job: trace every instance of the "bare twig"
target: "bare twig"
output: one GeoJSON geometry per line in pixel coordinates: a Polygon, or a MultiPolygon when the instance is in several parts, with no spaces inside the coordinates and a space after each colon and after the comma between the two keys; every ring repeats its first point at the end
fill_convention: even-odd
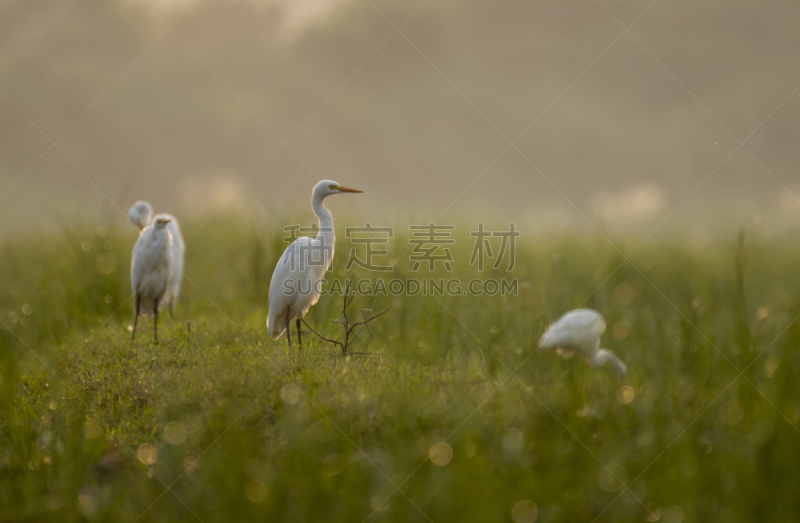
{"type": "Polygon", "coordinates": [[[343,320],[333,320],[334,322],[343,326],[344,330],[344,335],[343,339],[337,340],[325,337],[314,329],[298,314],[296,316],[301,319],[299,320],[308,327],[310,331],[324,341],[340,346],[343,355],[351,354],[370,355],[383,355],[378,353],[360,352],[350,352],[349,350],[352,344],[365,327],[372,338],[372,334],[368,324],[389,311],[392,307],[391,306],[377,314],[373,314],[377,301],[376,299],[371,308],[361,310],[363,320],[351,324],[347,314],[347,309],[352,303],[357,293],[350,291],[350,284],[348,281],[343,300],[343,305],[342,314],[343,320]],[[359,328],[357,332],[353,334],[356,328],[359,328]]]}
{"type": "Polygon", "coordinates": [[[307,323],[303,317],[297,316],[304,325],[314,334],[323,340],[334,344],[341,345],[341,342],[328,338],[327,338],[315,330],[311,325],[307,323]]]}

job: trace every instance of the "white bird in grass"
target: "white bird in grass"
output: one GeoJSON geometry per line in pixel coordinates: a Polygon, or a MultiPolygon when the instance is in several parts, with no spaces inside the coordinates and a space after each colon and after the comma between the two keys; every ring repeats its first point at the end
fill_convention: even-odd
{"type": "Polygon", "coordinates": [[[317,237],[300,237],[289,245],[279,260],[272,276],[269,293],[269,309],[267,325],[270,336],[277,340],[285,330],[290,350],[292,346],[290,327],[291,318],[296,318],[298,344],[302,347],[300,327],[301,323],[300,318],[318,301],[321,291],[321,280],[330,267],[333,258],[335,238],[333,216],[323,204],[324,197],[343,193],[361,193],[362,191],[341,186],[336,181],[324,180],[316,184],[312,193],[312,208],[319,221],[319,229],[317,237]]]}
{"type": "MultiPolygon", "coordinates": [[[[172,247],[172,263],[170,279],[167,290],[161,302],[162,308],[168,308],[171,315],[175,304],[179,296],[183,272],[185,245],[182,237],[177,219],[173,216],[168,214],[157,214],[154,219],[167,218],[167,227],[173,240],[172,247]]],[[[153,210],[148,201],[138,201],[129,209],[129,220],[141,230],[152,223],[153,215],[153,210]]]]}
{"type": "Polygon", "coordinates": [[[546,349],[558,348],[561,355],[569,357],[574,351],[582,354],[588,363],[597,368],[608,364],[619,379],[625,377],[627,372],[626,366],[612,351],[600,348],[600,336],[605,330],[606,326],[602,316],[598,312],[588,309],[577,309],[564,314],[561,318],[549,326],[541,338],[539,347],[546,349]]]}
{"type": "Polygon", "coordinates": [[[154,316],[154,341],[157,341],[158,306],[167,291],[171,272],[172,260],[172,238],[167,227],[170,219],[162,217],[157,217],[152,224],[144,227],[133,248],[131,270],[131,282],[136,313],[131,340],[133,342],[139,315],[150,316],[151,312],[154,316]]]}

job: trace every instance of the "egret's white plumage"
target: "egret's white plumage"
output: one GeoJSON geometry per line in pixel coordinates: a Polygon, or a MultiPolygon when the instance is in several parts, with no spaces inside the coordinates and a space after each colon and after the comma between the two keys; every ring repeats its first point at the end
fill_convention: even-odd
{"type": "Polygon", "coordinates": [[[155,219],[162,218],[167,220],[167,228],[172,239],[172,244],[171,248],[172,252],[171,271],[167,289],[163,299],[164,305],[171,312],[179,296],[182,280],[184,261],[185,244],[176,218],[169,214],[157,214],[155,219]]]}
{"type": "Polygon", "coordinates": [[[157,329],[158,307],[167,290],[172,267],[172,239],[167,226],[169,219],[161,217],[143,229],[133,248],[131,270],[131,282],[136,314],[132,336],[132,342],[135,335],[136,324],[141,313],[147,316],[154,315],[154,338],[157,342],[157,329]]]}
{"type": "Polygon", "coordinates": [[[151,223],[153,215],[153,210],[148,201],[139,201],[135,202],[129,211],[129,219],[140,231],[142,230],[151,223]]]}
{"type": "Polygon", "coordinates": [[[334,181],[324,180],[315,185],[312,194],[312,208],[319,221],[319,231],[316,238],[308,237],[300,237],[289,245],[279,260],[272,276],[269,293],[269,310],[267,324],[269,334],[274,339],[278,339],[286,330],[289,346],[292,346],[289,325],[292,318],[297,318],[298,339],[300,335],[300,319],[320,297],[322,279],[329,268],[333,258],[335,238],[333,217],[329,210],[323,206],[323,200],[328,196],[343,193],[359,193],[363,191],[343,187],[334,181]]]}
{"type": "Polygon", "coordinates": [[[600,338],[606,327],[603,317],[597,312],[589,309],[577,309],[564,314],[561,318],[549,326],[541,338],[539,347],[547,349],[559,348],[563,356],[568,356],[576,352],[582,354],[588,363],[598,368],[608,364],[618,377],[624,377],[627,372],[626,366],[612,351],[600,348],[600,338]]]}
{"type": "Polygon", "coordinates": [[[153,219],[163,218],[167,219],[167,227],[172,238],[172,266],[167,291],[160,303],[162,308],[168,308],[171,312],[178,298],[182,280],[185,246],[177,219],[173,216],[168,214],[159,214],[154,217],[152,206],[146,201],[138,201],[129,209],[129,220],[141,230],[152,223],[153,219]]]}

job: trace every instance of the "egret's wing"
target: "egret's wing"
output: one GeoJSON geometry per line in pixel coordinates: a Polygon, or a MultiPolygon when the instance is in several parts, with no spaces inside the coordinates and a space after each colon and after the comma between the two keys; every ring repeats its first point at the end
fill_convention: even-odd
{"type": "Polygon", "coordinates": [[[149,228],[143,229],[134,245],[132,252],[131,267],[131,282],[133,294],[136,294],[139,284],[142,280],[143,273],[145,266],[145,260],[143,259],[145,255],[145,245],[148,240],[149,228]]]}
{"type": "Polygon", "coordinates": [[[168,217],[170,220],[166,226],[172,239],[172,270],[176,277],[176,281],[179,282],[183,271],[183,267],[185,246],[177,220],[170,215],[158,215],[156,219],[160,216],[168,217]]]}
{"type": "Polygon", "coordinates": [[[286,282],[295,281],[306,278],[307,266],[302,261],[303,250],[310,245],[313,239],[309,237],[300,237],[289,245],[279,259],[274,270],[271,280],[269,292],[269,309],[267,325],[271,336],[276,339],[284,332],[284,320],[289,304],[293,303],[298,294],[297,286],[287,286],[286,282]]]}
{"type": "Polygon", "coordinates": [[[272,276],[269,293],[269,303],[271,311],[275,305],[280,306],[286,303],[292,301],[293,295],[296,294],[296,287],[293,293],[286,294],[290,289],[285,286],[285,282],[301,279],[305,276],[305,268],[308,266],[303,262],[302,257],[304,248],[311,244],[313,238],[307,237],[300,237],[289,245],[281,256],[277,263],[272,276]]]}

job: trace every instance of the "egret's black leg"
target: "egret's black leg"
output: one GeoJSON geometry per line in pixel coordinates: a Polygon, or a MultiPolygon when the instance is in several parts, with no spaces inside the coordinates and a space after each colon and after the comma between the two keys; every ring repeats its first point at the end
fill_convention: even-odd
{"type": "Polygon", "coordinates": [[[291,351],[292,348],[291,334],[290,323],[291,319],[289,314],[288,311],[285,317],[285,328],[287,336],[288,346],[291,351]]]}
{"type": "Polygon", "coordinates": [[[173,302],[171,302],[169,308],[170,319],[173,320],[174,320],[173,306],[173,302]]]}
{"type": "Polygon", "coordinates": [[[131,341],[131,343],[133,343],[135,335],[136,328],[140,311],[140,296],[137,295],[136,299],[135,308],[135,317],[132,334],[131,341]]]}
{"type": "Polygon", "coordinates": [[[154,343],[158,343],[157,331],[158,317],[158,299],[155,299],[154,314],[154,343]]]}
{"type": "Polygon", "coordinates": [[[297,334],[298,346],[300,350],[302,350],[301,329],[301,322],[300,318],[297,318],[296,322],[297,334]]]}

